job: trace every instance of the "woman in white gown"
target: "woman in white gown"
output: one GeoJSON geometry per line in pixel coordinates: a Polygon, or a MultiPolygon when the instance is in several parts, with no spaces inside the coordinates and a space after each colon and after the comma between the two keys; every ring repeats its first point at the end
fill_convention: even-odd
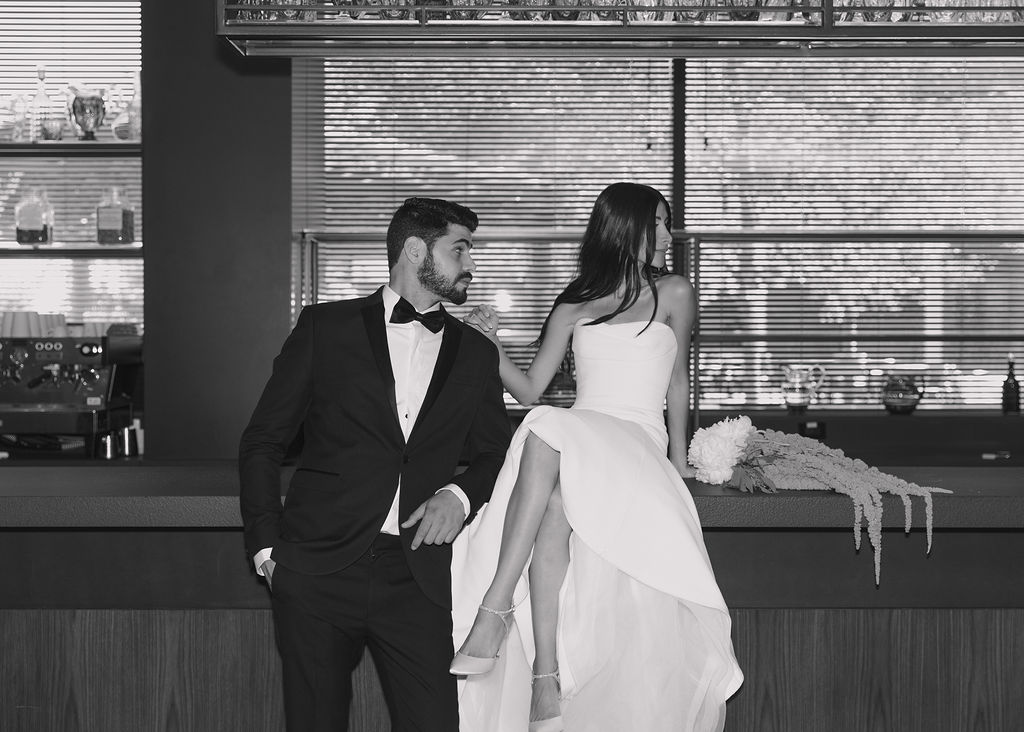
{"type": "MultiPolygon", "coordinates": [[[[577,400],[571,409],[538,406],[529,413],[514,436],[491,499],[455,542],[452,568],[455,656],[451,672],[460,675],[460,732],[679,732],[723,729],[726,701],[743,681],[731,645],[729,614],[712,572],[695,507],[682,477],[693,475],[686,462],[686,427],[689,404],[689,343],[697,306],[690,281],[678,275],[655,276],[671,243],[669,203],[654,188],[632,183],[615,183],[598,196],[580,249],[577,276],[556,300],[542,330],[538,354],[525,374],[501,352],[501,375],[507,390],[522,404],[532,404],[547,387],[571,343],[577,371],[577,400]]],[[[496,341],[496,314],[481,305],[467,319],[496,341]]]]}

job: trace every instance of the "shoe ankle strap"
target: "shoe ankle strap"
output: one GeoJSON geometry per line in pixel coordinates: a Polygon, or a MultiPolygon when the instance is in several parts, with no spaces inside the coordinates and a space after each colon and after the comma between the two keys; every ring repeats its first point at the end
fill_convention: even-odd
{"type": "Polygon", "coordinates": [[[496,610],[483,605],[479,605],[479,610],[499,617],[508,630],[511,625],[511,620],[508,618],[513,615],[517,605],[513,604],[506,610],[496,610]]]}
{"type": "Polygon", "coordinates": [[[498,616],[503,618],[515,612],[514,611],[517,605],[513,604],[506,610],[496,610],[480,604],[479,609],[484,611],[498,616]]]}

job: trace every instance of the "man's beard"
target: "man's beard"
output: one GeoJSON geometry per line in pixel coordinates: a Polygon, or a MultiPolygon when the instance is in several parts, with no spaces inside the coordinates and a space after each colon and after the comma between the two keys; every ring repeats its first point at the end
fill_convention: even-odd
{"type": "Polygon", "coordinates": [[[417,273],[418,282],[426,289],[445,301],[461,306],[468,298],[468,288],[461,289],[457,286],[463,279],[468,283],[472,278],[472,274],[464,271],[458,278],[449,278],[438,272],[432,251],[428,251],[427,255],[417,273]]]}

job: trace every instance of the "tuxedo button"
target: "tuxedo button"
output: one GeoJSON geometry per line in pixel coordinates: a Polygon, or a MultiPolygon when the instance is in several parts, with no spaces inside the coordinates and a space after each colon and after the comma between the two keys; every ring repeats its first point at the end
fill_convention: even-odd
{"type": "Polygon", "coordinates": [[[403,454],[402,459],[403,464],[408,464],[410,460],[409,456],[407,454],[403,454]]]}

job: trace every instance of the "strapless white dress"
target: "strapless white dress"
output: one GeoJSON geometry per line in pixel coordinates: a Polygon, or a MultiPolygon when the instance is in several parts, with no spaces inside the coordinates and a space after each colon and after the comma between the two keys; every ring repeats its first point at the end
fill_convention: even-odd
{"type": "MultiPolygon", "coordinates": [[[[571,409],[540,406],[530,411],[513,438],[490,501],[457,539],[453,548],[453,637],[455,649],[461,647],[495,571],[506,509],[519,469],[523,444],[531,431],[560,453],[560,483],[565,513],[572,528],[569,569],[560,592],[557,644],[566,732],[674,732],[722,730],[726,701],[743,682],[731,642],[731,619],[710,565],[693,499],[667,456],[668,439],[663,417],[664,401],[678,346],[672,329],[662,323],[622,323],[587,326],[579,321],[573,339],[579,396],[571,409]]],[[[525,570],[515,591],[515,622],[492,672],[460,681],[460,732],[525,732],[528,725],[531,669],[534,653],[528,579],[525,570]]]]}

